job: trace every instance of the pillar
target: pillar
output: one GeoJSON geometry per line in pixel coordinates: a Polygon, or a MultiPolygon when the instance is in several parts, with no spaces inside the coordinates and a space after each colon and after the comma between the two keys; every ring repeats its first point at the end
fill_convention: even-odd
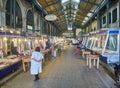
{"type": "Polygon", "coordinates": [[[99,12],[98,10],[97,17],[97,30],[101,29],[100,28],[100,20],[99,16],[99,12]]]}
{"type": "Polygon", "coordinates": [[[35,32],[34,21],[34,12],[35,8],[34,7],[34,3],[32,1],[32,32],[35,32]]]}
{"type": "Polygon", "coordinates": [[[10,0],[10,26],[12,29],[12,24],[13,20],[12,20],[13,18],[12,11],[13,13],[12,9],[13,11],[12,7],[13,9],[13,4],[12,0],[10,0]]]}
{"type": "Polygon", "coordinates": [[[107,26],[105,27],[109,28],[109,0],[107,0],[107,5],[106,3],[107,10],[106,8],[107,12],[107,26]]]}

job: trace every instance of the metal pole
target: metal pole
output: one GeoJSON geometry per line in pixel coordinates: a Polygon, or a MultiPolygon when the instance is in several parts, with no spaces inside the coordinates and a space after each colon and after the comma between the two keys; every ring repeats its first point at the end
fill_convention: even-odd
{"type": "Polygon", "coordinates": [[[50,30],[49,21],[48,24],[48,36],[50,34],[50,30]]]}
{"type": "Polygon", "coordinates": [[[40,31],[42,35],[42,16],[40,16],[40,31]]]}
{"type": "MultiPolygon", "coordinates": [[[[119,54],[118,52],[119,58],[119,65],[120,63],[120,45],[119,47],[120,41],[120,29],[119,31],[119,35],[118,33],[119,39],[118,40],[119,44],[117,45],[119,50],[119,54]]],[[[119,1],[120,1],[120,0],[119,0],[119,1]]]]}
{"type": "Polygon", "coordinates": [[[49,26],[48,28],[48,21],[47,23],[47,35],[49,35],[49,30],[48,32],[49,28],[48,30],[49,26]]]}
{"type": "Polygon", "coordinates": [[[42,32],[45,33],[45,32],[44,29],[45,31],[44,26],[44,19],[42,15],[42,32]]]}
{"type": "Polygon", "coordinates": [[[35,32],[34,21],[34,3],[32,1],[32,32],[34,33],[35,32]]]}
{"type": "MultiPolygon", "coordinates": [[[[120,26],[120,0],[119,1],[119,28],[120,26]]],[[[118,44],[119,48],[118,46],[119,50],[119,65],[120,63],[120,47],[118,44]]],[[[120,45],[120,29],[119,31],[119,43],[120,45]]]]}
{"type": "Polygon", "coordinates": [[[99,12],[98,10],[97,17],[97,30],[101,29],[100,28],[100,23],[99,16],[99,12]]]}
{"type": "Polygon", "coordinates": [[[52,37],[53,35],[53,24],[52,26],[52,37]]]}
{"type": "Polygon", "coordinates": [[[90,31],[92,31],[92,20],[90,20],[90,31]]]}
{"type": "Polygon", "coordinates": [[[56,26],[55,32],[55,36],[57,36],[57,28],[56,26]]]}
{"type": "Polygon", "coordinates": [[[107,10],[106,8],[107,12],[107,28],[109,28],[109,0],[107,0],[107,5],[106,3],[107,6],[107,10]]]}
{"type": "Polygon", "coordinates": [[[16,26],[16,0],[13,0],[13,27],[15,30],[16,26]]]}
{"type": "Polygon", "coordinates": [[[51,28],[52,28],[50,23],[50,37],[51,35],[51,28]]]}
{"type": "Polygon", "coordinates": [[[52,32],[52,24],[51,27],[51,37],[53,35],[52,32]]]}
{"type": "Polygon", "coordinates": [[[12,10],[13,6],[12,3],[13,5],[12,0],[10,0],[10,26],[12,29],[12,21],[13,15],[12,17],[12,12],[13,8],[12,10]]]}
{"type": "Polygon", "coordinates": [[[119,1],[119,28],[120,26],[120,0],[119,1]]]}

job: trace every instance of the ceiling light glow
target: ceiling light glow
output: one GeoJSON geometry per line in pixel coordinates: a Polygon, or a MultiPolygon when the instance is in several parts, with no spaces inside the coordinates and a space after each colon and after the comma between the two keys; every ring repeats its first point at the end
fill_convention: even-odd
{"type": "Polygon", "coordinates": [[[70,0],[62,0],[62,3],[68,2],[70,0]]]}
{"type": "Polygon", "coordinates": [[[78,3],[81,1],[79,0],[70,0],[77,3],[78,3]]]}

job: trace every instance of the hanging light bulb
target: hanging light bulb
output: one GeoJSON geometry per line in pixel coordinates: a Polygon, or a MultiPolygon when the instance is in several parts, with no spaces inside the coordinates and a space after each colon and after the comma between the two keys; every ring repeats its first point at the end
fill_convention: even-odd
{"type": "Polygon", "coordinates": [[[5,42],[7,39],[5,36],[4,38],[5,42]]]}

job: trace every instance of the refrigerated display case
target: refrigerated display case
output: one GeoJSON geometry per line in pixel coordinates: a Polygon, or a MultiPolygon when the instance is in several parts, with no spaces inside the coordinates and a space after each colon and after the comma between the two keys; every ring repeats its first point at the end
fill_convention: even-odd
{"type": "Polygon", "coordinates": [[[1,37],[0,45],[1,49],[2,48],[4,56],[2,59],[0,57],[0,78],[1,78],[7,75],[13,71],[14,71],[21,66],[21,58],[18,56],[19,52],[18,54],[18,49],[22,47],[18,44],[20,43],[19,39],[21,38],[22,40],[22,37],[25,37],[20,34],[12,33],[8,31],[9,32],[3,32],[5,31],[1,32],[0,33],[0,39],[1,37]]]}
{"type": "Polygon", "coordinates": [[[114,29],[116,28],[112,29],[108,28],[107,34],[106,38],[105,45],[102,52],[102,56],[107,57],[106,63],[107,61],[108,65],[110,63],[118,63],[119,61],[119,53],[120,55],[119,51],[120,47],[119,48],[120,43],[119,45],[120,37],[120,33],[119,29],[114,29]]]}
{"type": "Polygon", "coordinates": [[[102,29],[97,33],[94,46],[93,46],[92,50],[98,54],[99,54],[102,61],[108,64],[119,63],[119,52],[120,46],[119,48],[120,42],[119,43],[120,39],[120,32],[118,28],[105,28],[103,29],[102,29]]]}
{"type": "Polygon", "coordinates": [[[85,34],[83,37],[82,45],[85,47],[87,43],[89,38],[89,34],[85,34]]]}

